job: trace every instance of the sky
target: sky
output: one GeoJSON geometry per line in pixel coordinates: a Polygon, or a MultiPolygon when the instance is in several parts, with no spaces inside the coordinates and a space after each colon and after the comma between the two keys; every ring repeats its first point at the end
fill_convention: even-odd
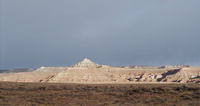
{"type": "Polygon", "coordinates": [[[0,0],[0,69],[17,68],[36,68],[42,66],[68,66],[74,64],[87,57],[100,64],[104,64],[116,66],[141,65],[181,65],[183,64],[199,66],[200,64],[200,0],[0,0]]]}

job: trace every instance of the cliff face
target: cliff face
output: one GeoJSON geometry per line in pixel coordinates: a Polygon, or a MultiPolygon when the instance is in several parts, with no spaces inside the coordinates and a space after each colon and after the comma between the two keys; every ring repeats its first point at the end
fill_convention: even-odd
{"type": "Polygon", "coordinates": [[[183,68],[176,70],[172,71],[172,72],[171,74],[167,73],[164,74],[166,74],[165,77],[160,81],[173,82],[178,82],[185,83],[189,81],[194,78],[198,78],[200,75],[200,68],[194,67],[190,68],[183,68]]]}
{"type": "Polygon", "coordinates": [[[95,63],[88,59],[84,59],[83,61],[78,63],[71,67],[42,67],[32,72],[5,73],[1,74],[0,75],[0,81],[22,82],[44,82],[65,83],[130,83],[139,82],[150,83],[155,82],[153,83],[160,82],[170,82],[185,83],[192,82],[199,83],[198,79],[200,75],[200,67],[186,67],[180,68],[182,67],[162,68],[149,67],[131,68],[123,68],[107,66],[103,65],[99,65],[95,63]]]}

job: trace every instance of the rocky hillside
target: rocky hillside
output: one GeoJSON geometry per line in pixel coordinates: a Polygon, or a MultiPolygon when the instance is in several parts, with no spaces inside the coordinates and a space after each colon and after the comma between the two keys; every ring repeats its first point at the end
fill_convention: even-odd
{"type": "Polygon", "coordinates": [[[34,71],[30,72],[6,73],[1,73],[0,76],[0,81],[22,82],[42,82],[63,83],[134,83],[138,82],[147,83],[160,83],[164,82],[167,83],[175,82],[180,83],[199,83],[200,69],[200,67],[161,67],[163,68],[157,67],[122,67],[114,67],[103,65],[101,65],[97,64],[86,58],[82,61],[76,64],[71,67],[43,67],[39,68],[34,71]]]}

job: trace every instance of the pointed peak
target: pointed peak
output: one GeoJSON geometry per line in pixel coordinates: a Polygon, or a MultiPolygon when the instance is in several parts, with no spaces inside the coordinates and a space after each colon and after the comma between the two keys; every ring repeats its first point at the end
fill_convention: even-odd
{"type": "Polygon", "coordinates": [[[91,60],[89,58],[85,58],[82,60],[91,60]]]}
{"type": "Polygon", "coordinates": [[[80,62],[92,62],[90,59],[86,58],[85,58],[80,62]]]}
{"type": "Polygon", "coordinates": [[[85,67],[89,68],[94,67],[92,68],[96,67],[100,66],[99,65],[87,58],[84,59],[80,62],[74,65],[73,67],[85,67]]]}

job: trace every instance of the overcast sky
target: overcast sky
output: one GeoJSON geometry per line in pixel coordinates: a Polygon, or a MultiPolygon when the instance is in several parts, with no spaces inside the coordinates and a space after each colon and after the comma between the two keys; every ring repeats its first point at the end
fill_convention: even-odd
{"type": "Polygon", "coordinates": [[[170,64],[175,65],[179,64],[200,65],[200,0],[0,0],[0,69],[11,68],[21,68],[47,66],[66,66],[71,65],[87,57],[100,64],[115,65],[159,65],[170,64]]]}

